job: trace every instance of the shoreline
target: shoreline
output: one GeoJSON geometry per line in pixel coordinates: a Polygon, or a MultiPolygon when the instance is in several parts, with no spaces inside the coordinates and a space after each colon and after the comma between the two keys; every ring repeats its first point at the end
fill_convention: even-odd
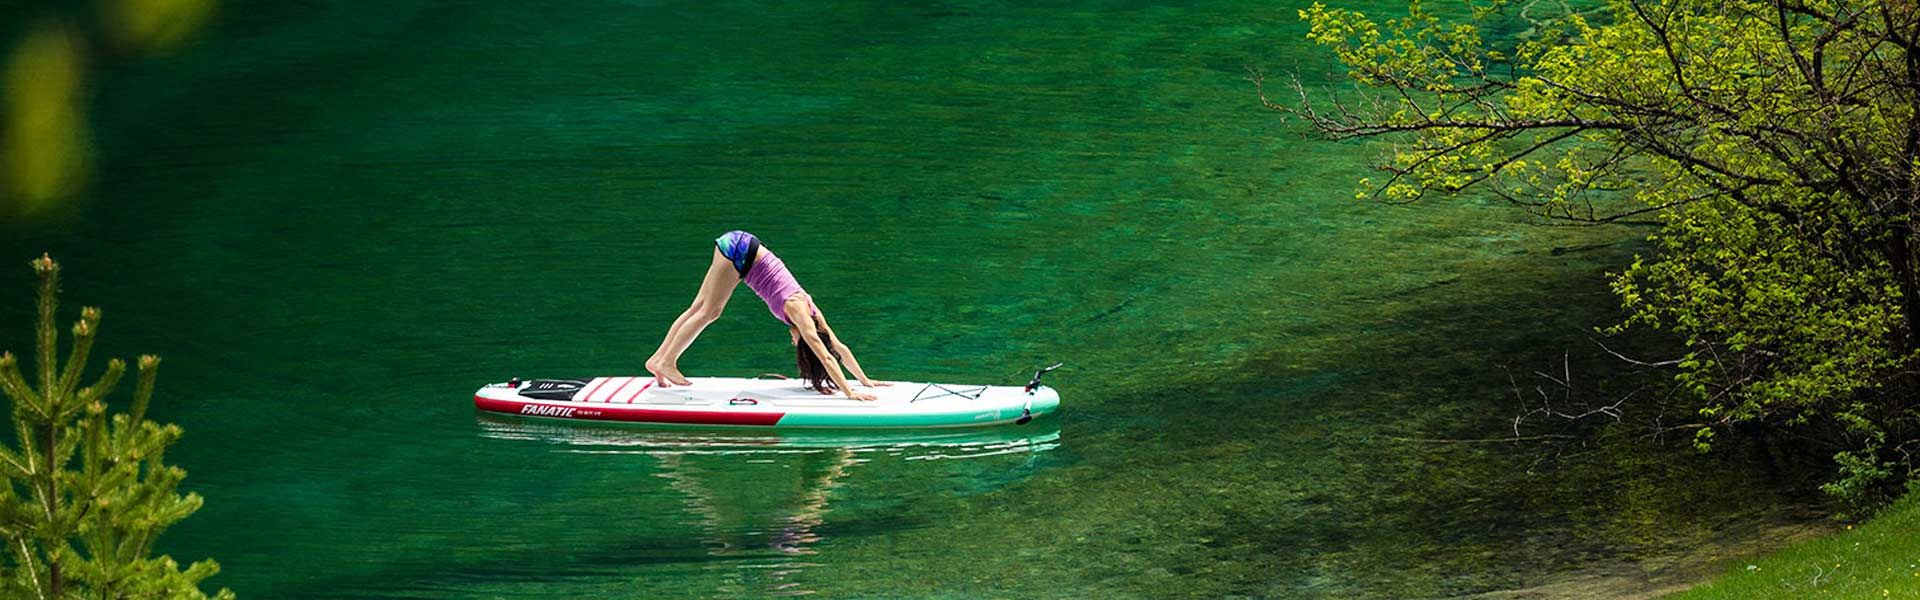
{"type": "Polygon", "coordinates": [[[1824,538],[1843,530],[1823,517],[1813,517],[1804,523],[1769,523],[1745,540],[1724,545],[1714,544],[1679,554],[1634,561],[1625,561],[1566,574],[1551,581],[1531,586],[1448,597],[1452,600],[1648,600],[1673,596],[1719,579],[1733,563],[1764,557],[1805,541],[1824,538]]]}

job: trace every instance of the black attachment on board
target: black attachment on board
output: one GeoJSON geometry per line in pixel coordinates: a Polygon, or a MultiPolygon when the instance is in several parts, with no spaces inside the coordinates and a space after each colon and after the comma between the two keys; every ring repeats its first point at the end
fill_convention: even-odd
{"type": "Polygon", "coordinates": [[[581,379],[536,379],[517,384],[519,388],[518,394],[523,397],[542,400],[565,401],[573,400],[575,395],[585,388],[591,380],[581,379]]]}
{"type": "Polygon", "coordinates": [[[1031,409],[1032,402],[1031,397],[1035,389],[1040,386],[1042,377],[1048,373],[1061,367],[1065,364],[1061,362],[1037,371],[1033,377],[1023,389],[1030,397],[1026,405],[1023,409],[1022,416],[1015,420],[1015,425],[1025,425],[1034,419],[1031,409]]]}
{"type": "Polygon", "coordinates": [[[518,388],[520,384],[520,379],[517,377],[512,377],[506,386],[511,389],[518,388]]]}
{"type": "Polygon", "coordinates": [[[1040,385],[1042,377],[1048,373],[1061,367],[1065,363],[1056,363],[1056,364],[1037,371],[1029,383],[1025,386],[1024,391],[1031,393],[1040,385]]]}

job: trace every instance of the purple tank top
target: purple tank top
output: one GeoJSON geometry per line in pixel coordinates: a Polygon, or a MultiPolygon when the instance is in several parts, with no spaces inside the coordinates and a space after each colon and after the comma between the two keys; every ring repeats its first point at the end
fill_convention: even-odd
{"type": "MultiPolygon", "coordinates": [[[[783,261],[772,253],[762,248],[745,277],[743,282],[764,300],[775,317],[789,326],[793,325],[783,310],[784,302],[793,295],[805,291],[785,266],[783,261]]],[[[812,310],[817,315],[817,307],[812,310]]]]}

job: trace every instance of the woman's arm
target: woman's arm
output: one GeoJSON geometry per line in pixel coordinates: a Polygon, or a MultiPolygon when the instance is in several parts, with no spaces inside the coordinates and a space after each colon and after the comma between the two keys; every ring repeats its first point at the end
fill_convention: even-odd
{"type": "Polygon", "coordinates": [[[840,355],[848,370],[864,385],[871,387],[883,386],[888,384],[873,381],[865,374],[848,346],[842,340],[839,335],[833,331],[823,315],[818,317],[821,327],[833,341],[834,348],[840,355]]]}
{"type": "Polygon", "coordinates": [[[864,392],[855,391],[847,383],[838,362],[821,339],[810,315],[811,307],[803,302],[790,302],[785,307],[803,342],[807,343],[830,375],[835,384],[851,399],[862,400],[876,400],[877,396],[864,392]]]}

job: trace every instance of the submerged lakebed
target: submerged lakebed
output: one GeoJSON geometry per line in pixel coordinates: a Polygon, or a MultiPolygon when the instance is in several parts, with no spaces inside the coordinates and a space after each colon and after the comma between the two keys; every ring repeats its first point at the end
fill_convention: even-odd
{"type": "MultiPolygon", "coordinates": [[[[1807,483],[1772,473],[1756,451],[1693,455],[1671,441],[1598,438],[1573,446],[1442,442],[1502,436],[1521,407],[1509,377],[1569,364],[1599,394],[1639,386],[1586,339],[1619,316],[1604,275],[1631,260],[1644,230],[1533,227],[1507,207],[1469,198],[1393,207],[1352,199],[1375,146],[1317,141],[1257,106],[1244,69],[1296,70],[1311,84],[1339,84],[1290,8],[1250,2],[871,5],[833,1],[775,8],[755,3],[446,4],[404,0],[235,8],[190,50],[98,71],[91,110],[100,174],[89,200],[58,220],[6,227],[0,257],[52,253],[67,266],[66,303],[106,309],[100,354],[165,356],[155,414],[188,430],[171,455],[208,504],[161,541],[174,558],[220,560],[216,584],[256,598],[895,597],[1438,597],[1529,587],[1605,571],[1628,592],[1690,577],[1702,548],[1740,548],[1791,513],[1807,483]],[[882,379],[1013,384],[1059,360],[1060,417],[952,438],[850,439],[569,426],[475,415],[471,390],[506,378],[635,373],[696,290],[716,234],[748,229],[780,253],[872,374],[882,379]]],[[[688,375],[737,377],[792,368],[786,333],[743,290],[681,362],[688,375]]],[[[28,323],[27,269],[0,269],[0,289],[24,290],[0,306],[0,323],[28,323]]],[[[25,348],[24,326],[0,328],[0,348],[25,348]]]]}

